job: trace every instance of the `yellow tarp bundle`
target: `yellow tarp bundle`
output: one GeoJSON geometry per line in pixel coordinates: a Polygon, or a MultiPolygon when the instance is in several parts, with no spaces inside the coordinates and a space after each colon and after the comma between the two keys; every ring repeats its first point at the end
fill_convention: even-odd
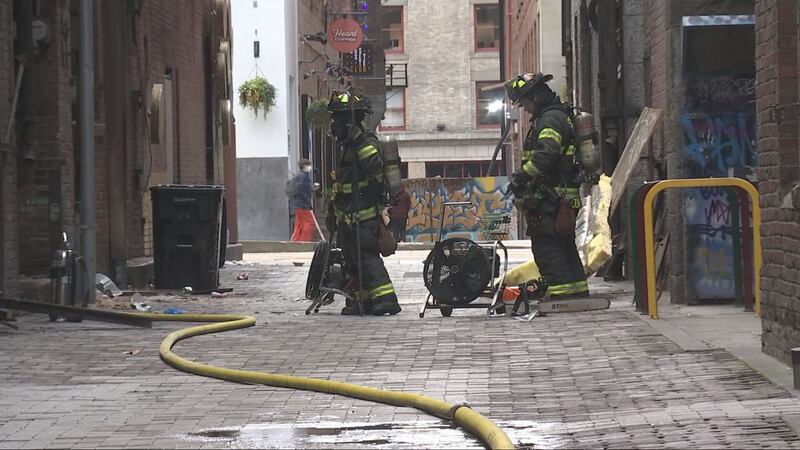
{"type": "Polygon", "coordinates": [[[578,247],[587,274],[595,272],[612,257],[612,243],[611,232],[608,219],[612,195],[611,178],[602,174],[599,183],[592,187],[591,202],[583,207],[589,207],[587,236],[591,236],[583,247],[578,247]]]}
{"type": "Polygon", "coordinates": [[[532,280],[538,280],[541,276],[538,267],[533,259],[516,267],[508,271],[504,281],[504,285],[509,286],[521,285],[522,284],[532,280]]]}

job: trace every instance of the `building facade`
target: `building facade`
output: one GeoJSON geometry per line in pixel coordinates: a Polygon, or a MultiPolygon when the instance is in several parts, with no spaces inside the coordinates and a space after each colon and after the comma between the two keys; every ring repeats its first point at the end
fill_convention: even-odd
{"type": "MultiPolygon", "coordinates": [[[[165,2],[93,2],[95,114],[95,209],[97,270],[125,285],[128,260],[152,254],[152,209],[148,188],[160,184],[225,184],[224,162],[236,150],[230,138],[230,49],[228,5],[227,0],[165,2]]],[[[6,296],[20,295],[21,284],[49,275],[51,255],[58,246],[61,232],[67,232],[75,248],[80,248],[78,194],[80,159],[77,116],[78,40],[78,1],[51,1],[4,0],[0,2],[0,96],[8,102],[2,109],[3,134],[0,155],[3,171],[0,208],[0,235],[3,247],[1,288],[6,296]]]]}
{"type": "Polygon", "coordinates": [[[236,120],[237,166],[237,199],[241,240],[287,240],[291,234],[288,200],[284,190],[285,181],[299,157],[300,136],[297,64],[297,2],[293,0],[268,1],[232,0],[232,25],[236,44],[233,59],[233,86],[236,91],[245,81],[263,76],[276,90],[275,106],[266,115],[262,110],[257,114],[236,100],[233,106],[233,113],[236,120]]]}
{"type": "MultiPolygon", "coordinates": [[[[573,0],[564,4],[569,10],[564,22],[571,45],[565,46],[570,74],[570,90],[574,102],[594,115],[604,155],[603,168],[607,174],[612,173],[643,106],[660,109],[664,114],[628,185],[637,187],[643,180],[736,176],[756,182],[757,147],[755,137],[754,1],[710,1],[697,3],[676,1],[652,2],[602,0],[593,1],[573,0]],[[728,45],[738,50],[731,54],[728,45]]],[[[739,208],[727,189],[707,190],[669,190],[656,208],[664,226],[656,232],[667,247],[664,286],[673,302],[686,303],[741,297],[736,287],[743,281],[735,266],[742,263],[735,256],[738,246],[733,244],[742,234],[731,222],[732,212],[739,208]]],[[[626,248],[628,201],[623,200],[619,211],[611,220],[617,250],[626,248]]]]}
{"type": "MultiPolygon", "coordinates": [[[[567,89],[567,61],[563,54],[562,7],[560,0],[532,0],[521,2],[503,1],[504,47],[503,68],[504,78],[508,79],[522,73],[534,73],[539,72],[553,75],[553,80],[547,84],[565,101],[570,101],[567,89]]],[[[506,144],[507,166],[509,173],[519,168],[522,146],[530,126],[531,116],[522,109],[511,105],[506,105],[508,126],[512,129],[506,144]]]]}
{"type": "MultiPolygon", "coordinates": [[[[406,178],[439,177],[474,177],[488,175],[489,162],[501,136],[504,93],[501,83],[500,62],[500,6],[497,1],[469,0],[434,2],[419,0],[386,0],[382,7],[382,25],[386,38],[384,47],[387,67],[386,111],[379,127],[380,135],[397,140],[406,178]]],[[[505,173],[502,162],[498,167],[505,173]]]]}
{"type": "Polygon", "coordinates": [[[240,106],[234,107],[238,150],[237,170],[240,229],[242,240],[288,240],[292,231],[293,212],[285,191],[285,182],[296,173],[298,159],[303,158],[311,160],[314,166],[313,179],[322,187],[314,198],[315,212],[323,221],[326,210],[321,192],[327,187],[327,172],[333,169],[335,158],[332,141],[327,134],[328,130],[315,124],[308,112],[315,100],[327,100],[332,90],[344,90],[350,84],[355,91],[370,98],[375,113],[368,126],[374,129],[382,116],[384,97],[383,54],[381,50],[380,0],[291,0],[271,1],[233,0],[233,16],[236,41],[240,42],[234,60],[234,81],[235,87],[256,75],[264,76],[277,90],[276,105],[266,117],[255,115],[252,111],[240,106]],[[342,18],[352,18],[363,24],[365,37],[362,46],[351,54],[340,54],[328,44],[326,34],[329,23],[342,18]]]}
{"type": "Polygon", "coordinates": [[[767,0],[756,2],[756,84],[758,140],[758,184],[763,215],[762,235],[763,267],[761,274],[762,302],[762,347],[765,352],[788,363],[792,360],[791,349],[800,346],[800,304],[797,299],[800,287],[800,124],[798,120],[800,97],[800,6],[794,0],[767,0]]]}

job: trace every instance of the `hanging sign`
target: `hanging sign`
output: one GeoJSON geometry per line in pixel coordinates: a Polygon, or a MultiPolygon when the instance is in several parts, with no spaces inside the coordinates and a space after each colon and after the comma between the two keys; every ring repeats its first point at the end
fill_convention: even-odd
{"type": "Polygon", "coordinates": [[[363,40],[364,36],[363,30],[358,22],[352,19],[337,19],[329,24],[327,32],[327,40],[331,47],[341,53],[350,53],[359,48],[363,40]]]}

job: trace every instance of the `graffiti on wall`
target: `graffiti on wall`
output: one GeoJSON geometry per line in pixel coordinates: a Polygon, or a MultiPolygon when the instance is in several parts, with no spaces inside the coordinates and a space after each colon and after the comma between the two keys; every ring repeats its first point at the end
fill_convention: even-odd
{"type": "Polygon", "coordinates": [[[404,185],[411,198],[411,207],[407,224],[406,239],[412,242],[429,242],[437,240],[442,216],[442,205],[446,202],[470,202],[470,206],[447,207],[444,212],[443,238],[462,237],[474,240],[483,240],[481,221],[487,214],[512,214],[513,200],[508,189],[508,179],[504,177],[481,177],[477,178],[429,178],[404,180],[404,185]]]}
{"type": "Polygon", "coordinates": [[[737,113],[733,114],[685,114],[682,119],[682,123],[684,132],[685,172],[689,177],[716,177],[733,176],[748,178],[754,173],[755,165],[755,115],[748,113],[737,113]]]}
{"type": "Polygon", "coordinates": [[[685,191],[684,197],[684,209],[686,228],[686,276],[687,291],[692,294],[692,298],[731,298],[735,296],[734,273],[732,261],[733,255],[732,238],[735,231],[732,227],[732,215],[738,212],[731,209],[728,197],[729,190],[725,188],[698,188],[685,191]]]}
{"type": "MultiPolygon", "coordinates": [[[[755,172],[756,160],[755,84],[753,78],[711,77],[687,77],[684,110],[681,120],[684,137],[684,175],[688,178],[723,177],[731,176],[752,179],[755,172]]],[[[735,287],[733,252],[733,235],[742,231],[732,228],[733,216],[739,212],[729,204],[729,188],[697,188],[686,190],[684,194],[686,295],[691,299],[735,298],[735,287]]]]}

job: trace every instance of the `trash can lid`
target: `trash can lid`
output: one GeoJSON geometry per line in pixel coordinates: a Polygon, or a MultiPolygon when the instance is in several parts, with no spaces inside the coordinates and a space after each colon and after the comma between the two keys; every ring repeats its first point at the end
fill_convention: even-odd
{"type": "Polygon", "coordinates": [[[164,184],[160,185],[152,186],[148,190],[153,191],[225,191],[225,187],[221,185],[192,185],[170,184],[164,184]]]}

